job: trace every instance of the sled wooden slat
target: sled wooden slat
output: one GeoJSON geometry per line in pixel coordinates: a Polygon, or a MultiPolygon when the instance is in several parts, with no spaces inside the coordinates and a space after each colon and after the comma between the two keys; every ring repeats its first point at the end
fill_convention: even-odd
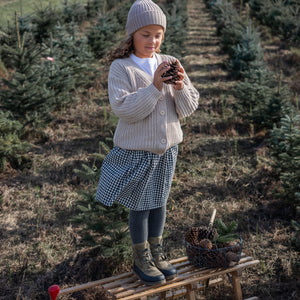
{"type": "Polygon", "coordinates": [[[226,269],[219,268],[209,269],[200,269],[190,264],[187,257],[183,257],[179,259],[173,260],[170,262],[178,269],[178,277],[175,279],[164,284],[152,286],[146,286],[132,273],[132,280],[128,280],[128,282],[120,280],[113,280],[111,285],[115,288],[107,288],[109,285],[101,285],[107,293],[116,299],[124,300],[145,299],[149,299],[153,300],[158,299],[174,299],[185,296],[190,300],[196,299],[195,295],[195,291],[199,291],[218,284],[224,280],[224,275],[228,274],[231,278],[231,281],[233,285],[234,299],[238,300],[242,300],[242,293],[239,275],[242,269],[252,266],[260,262],[250,257],[243,254],[239,264],[226,269]]]}
{"type": "MultiPolygon", "coordinates": [[[[176,268],[178,272],[178,277],[175,279],[159,285],[149,286],[144,285],[136,276],[133,272],[129,272],[111,277],[77,286],[60,291],[59,295],[70,293],[96,286],[101,286],[106,293],[114,299],[123,300],[131,300],[138,299],[142,300],[175,299],[183,296],[190,300],[196,300],[195,292],[198,291],[204,290],[221,283],[228,275],[233,286],[234,298],[236,300],[242,300],[242,292],[240,282],[241,271],[246,268],[253,266],[260,262],[243,253],[241,259],[237,265],[225,269],[223,268],[214,268],[212,269],[198,268],[194,266],[189,262],[187,257],[183,257],[176,259],[170,261],[176,268]]],[[[249,299],[257,299],[255,296],[249,299]]]]}

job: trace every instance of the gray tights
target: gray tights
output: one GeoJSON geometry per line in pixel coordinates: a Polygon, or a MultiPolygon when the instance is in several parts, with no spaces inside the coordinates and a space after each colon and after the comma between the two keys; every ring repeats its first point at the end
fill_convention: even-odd
{"type": "Polygon", "coordinates": [[[129,221],[129,226],[132,243],[135,244],[142,243],[148,240],[149,237],[157,237],[162,236],[164,228],[166,215],[166,206],[150,210],[140,211],[136,211],[130,210],[129,221]]]}

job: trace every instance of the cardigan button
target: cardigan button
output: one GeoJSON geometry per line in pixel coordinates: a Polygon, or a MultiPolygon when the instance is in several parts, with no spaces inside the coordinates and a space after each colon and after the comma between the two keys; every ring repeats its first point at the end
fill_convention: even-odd
{"type": "Polygon", "coordinates": [[[164,116],[166,112],[162,110],[161,112],[160,110],[160,115],[164,116]]]}
{"type": "Polygon", "coordinates": [[[166,142],[166,139],[161,139],[161,143],[163,144],[166,144],[167,140],[166,142]]]}

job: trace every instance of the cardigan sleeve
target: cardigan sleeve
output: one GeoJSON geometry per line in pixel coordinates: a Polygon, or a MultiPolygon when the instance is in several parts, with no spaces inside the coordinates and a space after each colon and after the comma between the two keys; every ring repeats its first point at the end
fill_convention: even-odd
{"type": "Polygon", "coordinates": [[[183,89],[179,90],[174,90],[174,97],[176,108],[177,113],[180,119],[186,117],[190,115],[197,109],[199,101],[199,93],[194,87],[189,78],[187,74],[185,72],[184,81],[184,85],[183,89]]]}
{"type": "Polygon", "coordinates": [[[152,83],[145,87],[138,88],[138,91],[133,91],[130,82],[132,80],[138,80],[138,78],[131,78],[129,72],[126,72],[125,68],[122,64],[117,61],[114,61],[111,66],[108,79],[108,86],[109,100],[111,105],[114,112],[119,118],[128,123],[133,123],[142,120],[151,114],[155,108],[158,100],[162,95],[162,94],[152,83]]]}

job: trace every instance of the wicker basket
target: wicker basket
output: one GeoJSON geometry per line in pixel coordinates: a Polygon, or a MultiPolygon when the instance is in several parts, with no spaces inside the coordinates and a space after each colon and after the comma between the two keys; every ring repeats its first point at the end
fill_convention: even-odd
{"type": "Polygon", "coordinates": [[[215,245],[213,245],[213,249],[207,249],[194,246],[189,243],[185,241],[186,248],[186,252],[189,260],[192,264],[198,267],[204,268],[213,268],[218,267],[223,268],[227,268],[237,264],[241,256],[243,241],[241,237],[238,242],[234,245],[229,247],[219,248],[215,245]]]}

